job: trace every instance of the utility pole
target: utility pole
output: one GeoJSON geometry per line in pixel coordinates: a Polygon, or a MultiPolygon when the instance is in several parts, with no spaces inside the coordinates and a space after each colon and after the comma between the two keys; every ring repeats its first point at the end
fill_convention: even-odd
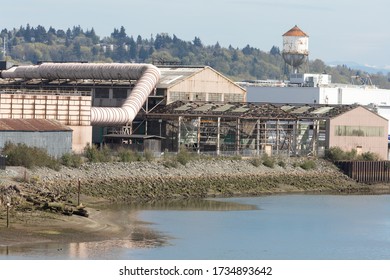
{"type": "Polygon", "coordinates": [[[5,61],[6,59],[6,50],[7,40],[7,36],[6,34],[3,38],[3,57],[5,61]]]}
{"type": "Polygon", "coordinates": [[[7,208],[7,212],[6,216],[8,216],[6,218],[7,228],[9,228],[9,213],[10,203],[8,203],[6,204],[7,208]]]}
{"type": "Polygon", "coordinates": [[[80,204],[80,198],[81,184],[81,180],[79,177],[78,182],[78,190],[77,203],[78,207],[80,204]]]}

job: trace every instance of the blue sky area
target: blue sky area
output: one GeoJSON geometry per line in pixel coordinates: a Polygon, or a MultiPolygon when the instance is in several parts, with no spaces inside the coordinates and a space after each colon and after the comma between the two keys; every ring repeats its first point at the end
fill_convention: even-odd
{"type": "Polygon", "coordinates": [[[291,1],[285,0],[178,0],[109,0],[76,0],[57,1],[49,0],[18,0],[17,2],[5,1],[2,5],[0,20],[0,29],[24,27],[28,23],[32,26],[42,25],[47,28],[64,29],[79,25],[85,30],[93,28],[100,37],[108,36],[114,29],[124,26],[128,35],[148,37],[161,33],[174,34],[183,40],[190,41],[197,35],[206,46],[217,42],[224,47],[232,46],[241,48],[249,45],[268,52],[274,44],[282,49],[282,34],[297,24],[309,37],[310,60],[320,59],[326,62],[339,61],[351,61],[368,65],[381,67],[390,66],[390,18],[388,14],[390,10],[390,2],[386,0],[357,1],[347,0],[330,0],[324,1],[302,0],[291,1]]]}

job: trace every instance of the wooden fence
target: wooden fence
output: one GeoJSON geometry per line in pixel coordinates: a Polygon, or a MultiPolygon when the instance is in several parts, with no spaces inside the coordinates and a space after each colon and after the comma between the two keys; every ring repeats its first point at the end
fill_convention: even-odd
{"type": "Polygon", "coordinates": [[[371,183],[390,182],[390,161],[339,161],[335,163],[345,174],[351,178],[363,183],[371,183]]]}

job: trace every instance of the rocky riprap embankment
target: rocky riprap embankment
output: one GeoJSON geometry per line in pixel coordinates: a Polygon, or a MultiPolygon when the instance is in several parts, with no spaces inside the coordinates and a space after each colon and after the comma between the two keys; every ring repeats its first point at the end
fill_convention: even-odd
{"type": "Polygon", "coordinates": [[[353,192],[366,190],[367,186],[358,184],[341,173],[331,163],[317,159],[315,169],[305,170],[298,166],[304,159],[295,158],[286,160],[284,168],[276,164],[274,168],[270,168],[263,165],[255,166],[248,160],[215,159],[190,161],[184,166],[180,164],[176,167],[167,167],[161,162],[104,163],[84,164],[78,169],[63,167],[59,172],[44,167],[27,172],[27,180],[31,183],[23,183],[24,189],[28,188],[46,194],[68,197],[75,194],[80,180],[81,193],[88,196],[116,201],[141,201],[186,198],[199,198],[216,196],[255,195],[286,192],[319,191],[353,192]]]}

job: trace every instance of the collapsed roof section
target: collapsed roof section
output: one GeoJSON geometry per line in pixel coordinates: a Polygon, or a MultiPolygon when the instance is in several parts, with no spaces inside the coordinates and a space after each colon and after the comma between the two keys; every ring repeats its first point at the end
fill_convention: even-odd
{"type": "Polygon", "coordinates": [[[157,108],[148,113],[148,117],[160,117],[194,116],[217,117],[230,118],[253,119],[282,120],[315,119],[327,119],[335,117],[357,107],[358,105],[325,105],[292,104],[294,105],[284,104],[256,103],[233,103],[205,102],[189,102],[177,101],[166,106],[157,107],[157,108]]]}

